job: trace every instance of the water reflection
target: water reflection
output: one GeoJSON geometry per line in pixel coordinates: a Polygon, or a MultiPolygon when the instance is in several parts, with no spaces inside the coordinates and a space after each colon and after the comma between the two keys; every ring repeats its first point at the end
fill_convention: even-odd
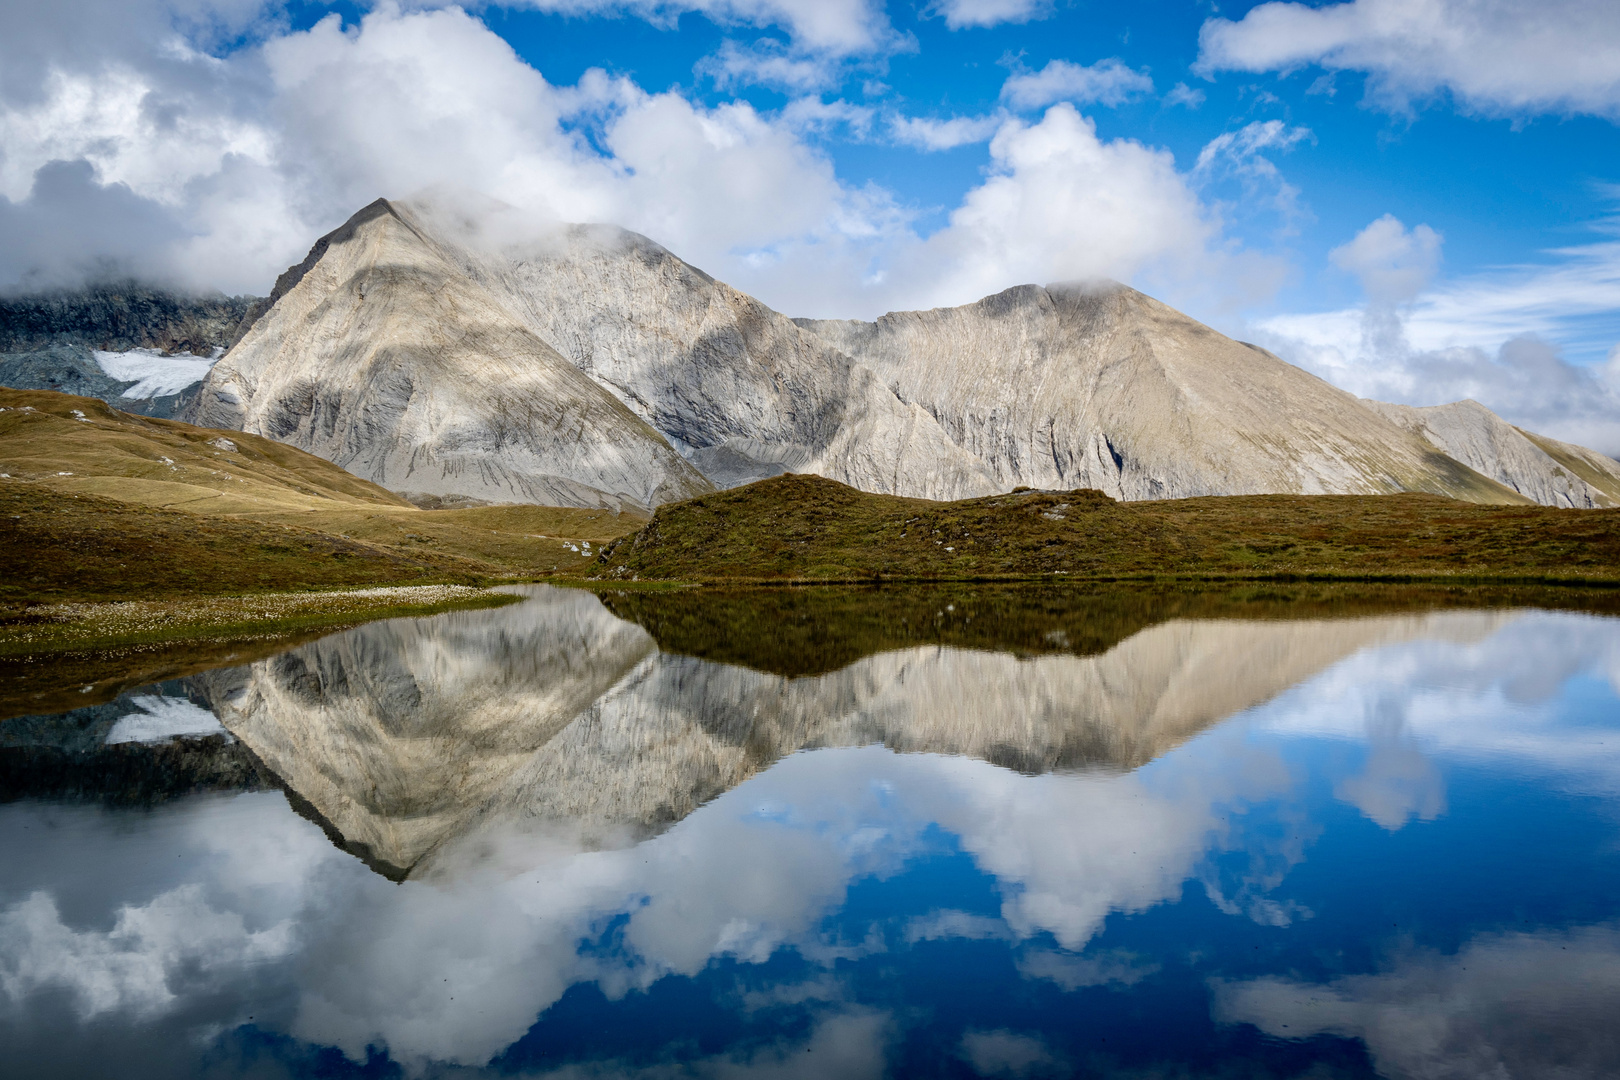
{"type": "Polygon", "coordinates": [[[152,1075],[334,1075],[360,1068],[436,1073],[452,1066],[545,1075],[1053,1075],[1161,1072],[1348,1076],[1609,1075],[1620,1061],[1606,1018],[1620,1003],[1616,823],[1620,624],[1594,617],[1494,609],[1302,620],[1169,618],[1084,650],[1002,652],[912,641],[800,677],[660,649],[668,625],[620,619],[586,593],[541,589],[513,608],[373,625],[103,707],[0,724],[0,750],[82,763],[172,753],[189,743],[199,775],[238,761],[251,791],[144,799],[149,808],[30,798],[0,808],[0,1038],[39,1074],[113,1074],[140,1060],[152,1075]],[[143,717],[167,718],[175,742],[108,741],[115,731],[161,737],[143,717]],[[228,733],[183,738],[201,713],[228,733]]]}

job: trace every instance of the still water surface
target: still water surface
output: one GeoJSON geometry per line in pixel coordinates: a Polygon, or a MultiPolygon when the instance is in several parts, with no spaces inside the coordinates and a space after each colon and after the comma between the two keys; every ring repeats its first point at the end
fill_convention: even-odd
{"type": "Polygon", "coordinates": [[[575,1077],[1595,1077],[1620,1075],[1620,619],[1535,609],[1343,610],[1248,619],[1171,602],[1064,603],[915,592],[891,601],[734,598],[717,604],[537,588],[510,608],[367,625],[266,659],[162,683],[66,714],[0,720],[0,1072],[17,1077],[513,1075],[575,1077]]]}

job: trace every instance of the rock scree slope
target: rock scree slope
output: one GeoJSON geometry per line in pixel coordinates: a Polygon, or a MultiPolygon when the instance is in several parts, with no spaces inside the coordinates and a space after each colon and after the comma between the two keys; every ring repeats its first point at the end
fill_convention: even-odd
{"type": "Polygon", "coordinates": [[[1589,449],[1528,432],[1511,424],[1475,400],[1469,399],[1444,405],[1421,407],[1368,401],[1364,404],[1427,440],[1453,458],[1541,504],[1560,507],[1589,508],[1620,506],[1620,463],[1589,449]]]}

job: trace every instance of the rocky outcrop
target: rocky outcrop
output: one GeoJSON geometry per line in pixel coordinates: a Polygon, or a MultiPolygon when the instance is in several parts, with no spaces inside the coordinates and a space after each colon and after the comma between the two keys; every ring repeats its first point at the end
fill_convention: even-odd
{"type": "Polygon", "coordinates": [[[189,419],[204,426],[231,427],[287,442],[397,492],[567,506],[647,506],[711,490],[709,483],[637,415],[559,355],[450,260],[439,244],[381,200],[317,244],[309,259],[278,281],[274,302],[210,373],[189,419]]]}
{"type": "Polygon", "coordinates": [[[189,408],[197,396],[201,381],[169,393],[150,393],[141,391],[142,379],[118,379],[107,373],[97,360],[95,351],[84,345],[69,344],[16,353],[0,353],[0,386],[26,390],[47,390],[99,399],[122,411],[161,418],[173,418],[189,408]]]}
{"type": "Polygon", "coordinates": [[[964,307],[888,314],[874,323],[798,319],[798,323],[877,371],[902,400],[928,410],[958,444],[984,462],[1000,485],[1055,489],[1094,488],[1124,500],[1210,495],[1429,492],[1477,502],[1523,502],[1525,498],[1457,462],[1341,390],[1257,347],[1229,339],[1133,289],[1111,283],[1095,287],[1020,286],[964,307]]]}
{"type": "Polygon", "coordinates": [[[128,281],[93,285],[83,289],[0,296],[0,353],[35,351],[61,345],[76,345],[108,351],[127,351],[142,348],[207,356],[229,347],[237,339],[240,326],[258,299],[250,296],[187,295],[128,281]]]}
{"type": "Polygon", "coordinates": [[[1620,463],[1594,451],[1523,431],[1474,400],[1467,399],[1446,405],[1422,407],[1366,401],[1368,407],[1425,439],[1454,459],[1543,505],[1576,508],[1594,508],[1620,505],[1620,463]]]}

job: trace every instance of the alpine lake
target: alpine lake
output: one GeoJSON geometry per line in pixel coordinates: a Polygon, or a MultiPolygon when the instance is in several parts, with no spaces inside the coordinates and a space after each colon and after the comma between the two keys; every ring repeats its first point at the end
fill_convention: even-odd
{"type": "Polygon", "coordinates": [[[1576,1078],[1620,1076],[1620,590],[1257,585],[1220,588],[964,585],[866,588],[584,590],[525,585],[507,606],[375,623],[257,653],[200,657],[192,673],[143,686],[96,679],[94,656],[33,666],[0,720],[0,1072],[9,1077],[1023,1077],[1576,1078]]]}

